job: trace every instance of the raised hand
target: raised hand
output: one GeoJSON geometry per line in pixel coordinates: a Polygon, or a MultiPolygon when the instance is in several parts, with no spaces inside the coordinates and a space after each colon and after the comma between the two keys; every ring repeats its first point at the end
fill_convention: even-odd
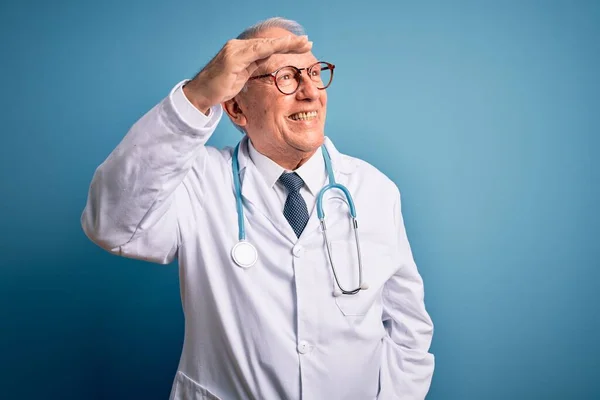
{"type": "Polygon", "coordinates": [[[262,38],[239,40],[235,39],[228,41],[214,58],[190,81],[183,88],[185,95],[195,107],[206,114],[211,106],[227,101],[238,94],[252,74],[258,67],[258,62],[276,53],[304,53],[310,51],[313,43],[309,42],[306,36],[299,36],[291,35],[277,38],[262,38]]]}

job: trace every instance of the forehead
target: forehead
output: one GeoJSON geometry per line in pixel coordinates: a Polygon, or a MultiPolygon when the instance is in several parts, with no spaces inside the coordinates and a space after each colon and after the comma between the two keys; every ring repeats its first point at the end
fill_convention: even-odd
{"type": "MultiPolygon", "coordinates": [[[[318,61],[312,52],[297,54],[293,53],[287,54],[274,54],[267,58],[259,62],[259,69],[263,72],[270,72],[280,67],[290,65],[302,68],[302,67],[306,67],[318,61]]],[[[292,35],[294,34],[282,28],[274,27],[262,31],[257,34],[255,38],[274,38],[292,35]]]]}

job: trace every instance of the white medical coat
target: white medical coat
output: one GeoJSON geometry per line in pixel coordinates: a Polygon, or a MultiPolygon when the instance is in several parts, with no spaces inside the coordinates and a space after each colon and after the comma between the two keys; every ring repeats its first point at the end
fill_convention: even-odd
{"type": "MultiPolygon", "coordinates": [[[[336,180],[347,187],[353,196],[358,216],[364,280],[371,286],[355,295],[333,296],[334,282],[316,212],[312,213],[303,234],[297,239],[274,195],[249,159],[247,139],[243,139],[239,155],[247,239],[257,247],[259,258],[254,268],[242,269],[231,260],[231,250],[238,240],[238,226],[231,164],[232,148],[220,150],[204,145],[222,117],[221,107],[213,107],[211,119],[203,126],[191,125],[172,100],[181,83],[168,96],[134,124],[125,137],[94,174],[81,223],[86,234],[95,243],[114,254],[164,264],[178,258],[181,300],[185,318],[184,345],[170,396],[172,400],[195,399],[423,399],[429,388],[434,366],[433,355],[429,353],[433,325],[424,305],[423,285],[412,256],[401,213],[400,196],[395,184],[366,162],[339,153],[326,137],[336,180]]],[[[342,284],[356,288],[358,277],[355,244],[346,204],[340,191],[325,194],[324,208],[334,262],[342,284]]]]}

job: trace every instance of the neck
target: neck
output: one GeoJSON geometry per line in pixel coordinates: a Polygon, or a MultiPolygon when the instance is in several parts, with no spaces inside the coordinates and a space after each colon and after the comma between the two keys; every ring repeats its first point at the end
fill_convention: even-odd
{"type": "Polygon", "coordinates": [[[301,166],[313,156],[318,149],[319,148],[306,152],[288,146],[286,148],[274,146],[257,146],[256,143],[252,142],[253,146],[257,151],[270,159],[286,170],[294,171],[301,166]]]}
{"type": "Polygon", "coordinates": [[[278,155],[271,156],[269,155],[266,156],[270,158],[275,162],[282,167],[287,170],[293,171],[297,169],[301,166],[312,157],[316,151],[316,149],[308,153],[297,154],[295,157],[291,156],[277,157],[278,155]]]}

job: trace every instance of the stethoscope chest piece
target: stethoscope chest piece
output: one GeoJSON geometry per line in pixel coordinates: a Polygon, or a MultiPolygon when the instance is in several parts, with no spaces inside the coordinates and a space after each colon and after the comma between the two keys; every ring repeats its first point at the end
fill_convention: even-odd
{"type": "Polygon", "coordinates": [[[249,268],[253,266],[257,261],[258,255],[256,248],[250,243],[244,240],[241,240],[232,248],[231,255],[234,261],[239,267],[244,268],[249,268]]]}

